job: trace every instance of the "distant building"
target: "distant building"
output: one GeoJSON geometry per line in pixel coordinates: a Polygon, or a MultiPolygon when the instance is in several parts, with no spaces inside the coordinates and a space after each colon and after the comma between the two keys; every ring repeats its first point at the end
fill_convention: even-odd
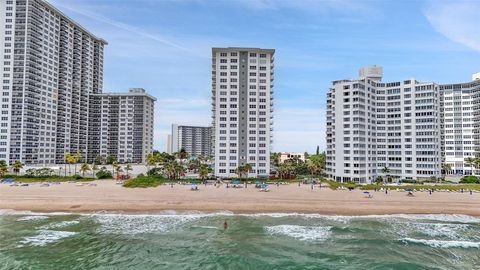
{"type": "Polygon", "coordinates": [[[296,159],[300,160],[304,162],[305,161],[305,157],[304,153],[295,153],[281,152],[279,156],[279,163],[281,164],[288,160],[292,159],[296,159]]]}
{"type": "Polygon", "coordinates": [[[172,124],[172,133],[168,137],[167,148],[167,152],[171,154],[179,151],[183,149],[192,156],[197,156],[197,157],[201,155],[210,156],[212,155],[212,134],[213,130],[212,127],[188,126],[184,125],[180,125],[172,124]]]}
{"type": "Polygon", "coordinates": [[[98,155],[103,156],[113,155],[120,162],[145,163],[146,156],[153,151],[154,111],[154,103],[156,99],[146,93],[144,89],[138,88],[131,88],[128,93],[106,93],[90,95],[89,122],[88,161],[93,161],[98,155]]]}
{"type": "Polygon", "coordinates": [[[237,176],[236,172],[238,167],[247,163],[251,164],[252,170],[247,174],[251,177],[261,176],[268,177],[270,173],[270,153],[273,122],[273,91],[274,69],[274,49],[244,48],[212,48],[212,114],[214,131],[215,175],[221,177],[232,177],[237,176]]]}

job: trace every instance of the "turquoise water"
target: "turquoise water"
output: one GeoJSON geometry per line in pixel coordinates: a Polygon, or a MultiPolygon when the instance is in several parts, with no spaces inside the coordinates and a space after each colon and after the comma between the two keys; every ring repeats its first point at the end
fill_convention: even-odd
{"type": "Polygon", "coordinates": [[[480,218],[458,215],[400,215],[359,217],[282,214],[234,215],[229,213],[177,215],[173,214],[143,215],[101,214],[90,215],[58,214],[36,214],[4,211],[0,216],[0,269],[478,269],[480,265],[480,218]],[[226,219],[230,227],[225,231],[222,224],[226,219]]]}

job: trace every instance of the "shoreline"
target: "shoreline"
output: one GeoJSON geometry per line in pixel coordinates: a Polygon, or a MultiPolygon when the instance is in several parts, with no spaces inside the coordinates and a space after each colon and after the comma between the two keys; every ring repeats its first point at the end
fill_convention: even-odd
{"type": "Polygon", "coordinates": [[[177,185],[172,188],[168,185],[164,185],[154,188],[124,188],[111,181],[94,181],[98,186],[78,186],[68,183],[46,187],[35,185],[27,187],[13,187],[6,185],[0,185],[0,209],[0,214],[8,209],[15,211],[28,211],[42,213],[100,214],[167,214],[172,212],[176,214],[189,213],[200,213],[204,214],[224,212],[234,214],[307,214],[355,216],[413,214],[453,214],[480,217],[480,193],[471,194],[456,192],[435,192],[431,195],[427,192],[415,192],[413,197],[408,197],[405,192],[391,191],[387,194],[380,192],[371,192],[374,198],[365,198],[362,191],[331,190],[326,188],[311,190],[310,185],[297,186],[292,184],[278,187],[272,185],[269,192],[260,192],[252,186],[238,189],[200,185],[198,191],[191,191],[189,185],[177,185]]]}

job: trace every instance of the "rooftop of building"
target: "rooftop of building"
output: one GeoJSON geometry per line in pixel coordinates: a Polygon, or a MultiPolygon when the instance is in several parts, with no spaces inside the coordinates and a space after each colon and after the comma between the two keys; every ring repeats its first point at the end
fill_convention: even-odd
{"type": "Polygon", "coordinates": [[[275,53],[275,49],[266,49],[260,48],[242,47],[227,47],[223,48],[219,47],[213,47],[212,49],[212,53],[219,52],[232,51],[230,52],[243,51],[241,50],[252,52],[252,51],[260,53],[269,53],[273,55],[275,53]]]}
{"type": "Polygon", "coordinates": [[[44,5],[46,7],[56,12],[66,19],[68,21],[73,24],[87,34],[90,35],[96,39],[100,42],[101,42],[105,45],[109,44],[108,43],[107,41],[102,38],[97,37],[96,35],[92,33],[77,22],[68,16],[60,10],[45,0],[40,0],[40,3],[44,5]]]}
{"type": "Polygon", "coordinates": [[[157,100],[155,97],[149,94],[142,88],[130,88],[128,92],[110,92],[96,93],[92,95],[101,96],[143,96],[148,97],[155,101],[157,100]]]}

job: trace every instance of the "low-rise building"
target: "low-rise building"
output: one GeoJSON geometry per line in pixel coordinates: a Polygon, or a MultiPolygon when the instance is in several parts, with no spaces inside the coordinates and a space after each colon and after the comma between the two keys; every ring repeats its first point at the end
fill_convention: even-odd
{"type": "Polygon", "coordinates": [[[303,153],[295,153],[281,152],[279,156],[279,163],[281,164],[288,160],[292,159],[296,159],[304,162],[305,160],[305,154],[303,153]]]}

